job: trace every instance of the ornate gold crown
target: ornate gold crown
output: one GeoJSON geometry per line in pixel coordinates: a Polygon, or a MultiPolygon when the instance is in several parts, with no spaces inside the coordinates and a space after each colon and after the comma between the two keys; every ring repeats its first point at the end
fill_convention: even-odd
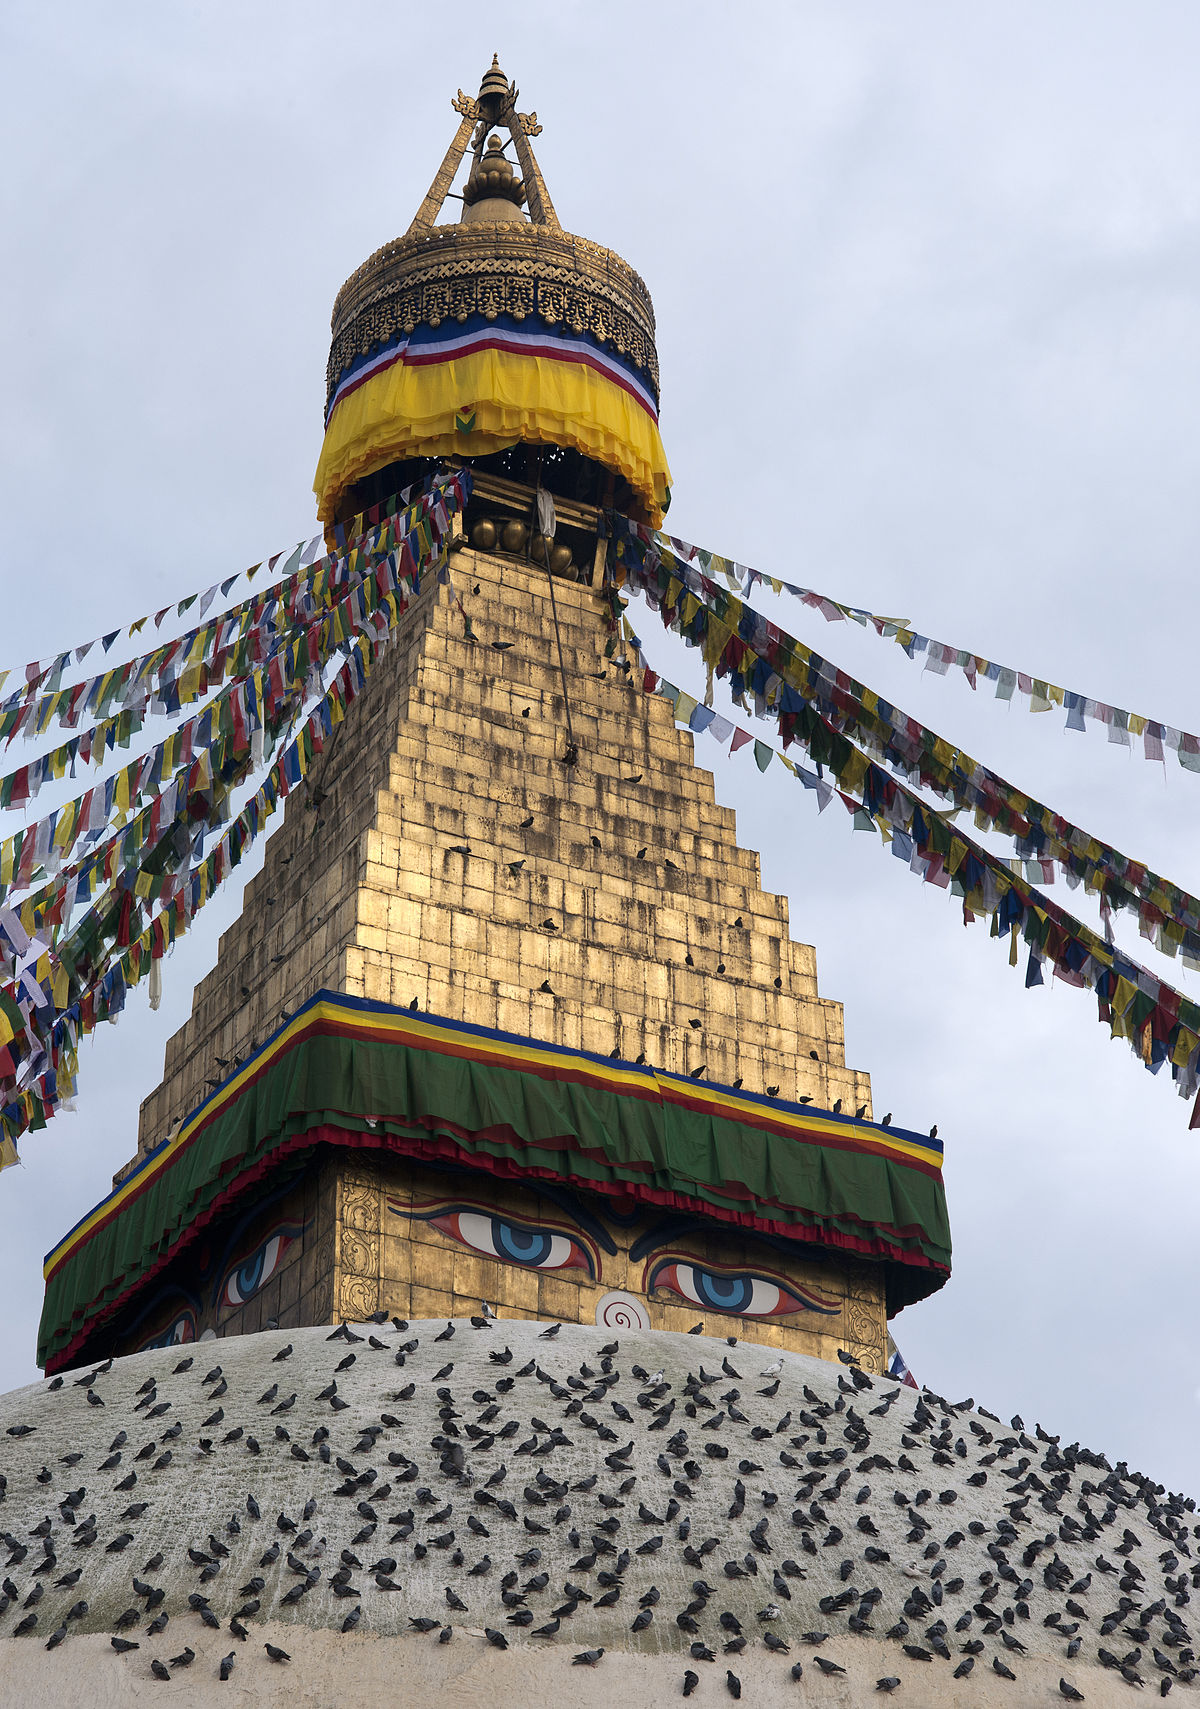
{"type": "Polygon", "coordinates": [[[529,142],[540,130],[536,115],[516,112],[517,88],[508,82],[495,59],[475,99],[459,94],[453,105],[460,115],[459,129],[422,204],[404,236],[381,247],[348,278],[335,299],[327,377],[328,397],[350,365],[400,335],[478,314],[490,321],[503,314],[519,322],[535,313],[551,325],[590,335],[639,368],[657,400],[659,387],[652,298],[640,276],[613,251],[562,230],[529,142]],[[469,146],[475,155],[466,190],[462,224],[434,225],[469,146]],[[515,179],[492,131],[507,129],[524,177],[515,179]],[[520,211],[520,200],[528,202],[529,220],[520,211]]]}

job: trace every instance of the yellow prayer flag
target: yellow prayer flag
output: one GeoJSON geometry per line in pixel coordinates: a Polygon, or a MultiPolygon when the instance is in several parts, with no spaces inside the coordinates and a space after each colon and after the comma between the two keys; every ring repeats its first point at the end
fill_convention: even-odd
{"type": "Polygon", "coordinates": [[[1171,1052],[1171,1061],[1175,1066],[1185,1067],[1198,1042],[1197,1035],[1181,1024],[1176,1042],[1171,1052]]]}
{"type": "Polygon", "coordinates": [[[855,749],[851,754],[847,763],[839,777],[839,783],[847,793],[859,793],[870,762],[865,754],[855,749]]]}
{"type": "Polygon", "coordinates": [[[54,837],[54,846],[60,849],[67,849],[74,840],[78,806],[74,800],[67,802],[60,811],[54,837]]]}
{"type": "Polygon", "coordinates": [[[730,626],[711,616],[710,617],[702,647],[702,656],[711,668],[719,662],[732,633],[730,626]]]}

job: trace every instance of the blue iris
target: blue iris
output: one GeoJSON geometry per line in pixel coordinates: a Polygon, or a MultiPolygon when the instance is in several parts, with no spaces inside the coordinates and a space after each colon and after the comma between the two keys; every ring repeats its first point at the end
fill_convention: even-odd
{"type": "Polygon", "coordinates": [[[721,1275],[693,1266],[693,1282],[699,1301],[713,1309],[734,1313],[745,1311],[753,1299],[753,1278],[743,1275],[721,1275]]]}
{"type": "Polygon", "coordinates": [[[234,1286],[243,1301],[247,1301],[257,1290],[261,1284],[266,1252],[265,1243],[252,1257],[239,1267],[235,1274],[234,1286]]]}
{"type": "Polygon", "coordinates": [[[544,1232],[522,1228],[493,1217],[491,1221],[491,1231],[497,1254],[516,1262],[534,1265],[542,1264],[550,1254],[552,1247],[552,1235],[544,1232]]]}

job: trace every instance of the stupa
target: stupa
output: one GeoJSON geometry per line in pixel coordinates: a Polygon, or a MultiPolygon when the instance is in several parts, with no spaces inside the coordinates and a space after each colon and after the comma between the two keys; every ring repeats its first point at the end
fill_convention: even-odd
{"type": "Polygon", "coordinates": [[[180,1701],[227,1701],[229,1680],[262,1701],[376,1703],[391,1695],[655,1702],[680,1692],[847,1704],[902,1688],[922,1703],[1049,1700],[1064,1669],[1094,1703],[1124,1698],[1122,1667],[1190,1684],[1194,1508],[1095,1454],[887,1380],[888,1318],[948,1280],[950,1247],[937,1138],[871,1121],[868,1076],[844,1063],[841,1006],[818,992],[813,949],[791,940],[786,902],[768,893],[664,701],[645,695],[620,635],[620,573],[606,547],[613,514],[659,526],[669,500],[651,296],[614,253],[562,230],[532,149],[540,126],[493,61],[411,226],[353,273],[336,300],[316,501],[331,547],[432,486],[447,547],[355,706],[297,792],[142,1109],[137,1150],[105,1200],[50,1253],[40,1347],[47,1383],[3,1398],[1,1698],[118,1701],[166,1686],[180,1701]],[[1108,1619],[1133,1628],[1138,1661],[1105,1663],[1108,1619]],[[461,220],[437,223],[465,161],[461,220]]]}

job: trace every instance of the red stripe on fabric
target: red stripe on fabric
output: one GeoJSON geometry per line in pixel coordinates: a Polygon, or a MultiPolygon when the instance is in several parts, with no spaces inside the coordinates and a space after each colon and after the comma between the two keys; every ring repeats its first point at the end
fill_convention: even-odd
{"type": "Polygon", "coordinates": [[[495,350],[518,355],[545,356],[554,360],[575,362],[589,367],[626,391],[657,425],[657,412],[631,381],[599,360],[577,350],[569,350],[548,340],[544,346],[505,342],[503,335],[482,335],[472,345],[441,352],[432,351],[426,356],[413,356],[407,349],[399,351],[387,361],[379,363],[337,393],[326,420],[326,428],[340,403],[364,385],[397,363],[414,368],[468,357],[486,350],[495,350]]]}

